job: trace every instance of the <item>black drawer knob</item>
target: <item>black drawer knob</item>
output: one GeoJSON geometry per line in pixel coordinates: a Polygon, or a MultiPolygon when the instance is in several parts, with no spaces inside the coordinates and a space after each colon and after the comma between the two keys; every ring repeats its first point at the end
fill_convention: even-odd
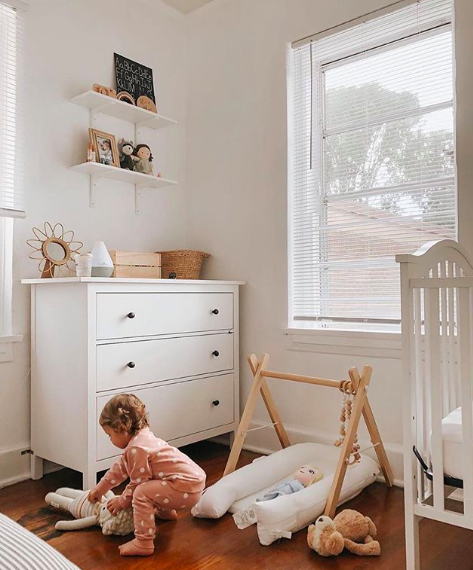
{"type": "Polygon", "coordinates": [[[212,352],[212,355],[215,357],[219,357],[220,354],[218,350],[216,350],[212,352]]]}
{"type": "Polygon", "coordinates": [[[211,311],[212,314],[217,315],[219,314],[219,310],[217,309],[215,309],[211,311]]]}
{"type": "Polygon", "coordinates": [[[132,361],[131,361],[127,363],[127,366],[130,368],[135,368],[136,364],[132,361]]]}
{"type": "Polygon", "coordinates": [[[218,400],[219,399],[215,400],[212,402],[213,406],[217,407],[218,405],[219,407],[220,401],[218,400]]]}
{"type": "Polygon", "coordinates": [[[135,318],[135,313],[133,312],[131,312],[127,314],[127,316],[130,320],[131,319],[135,318]]]}

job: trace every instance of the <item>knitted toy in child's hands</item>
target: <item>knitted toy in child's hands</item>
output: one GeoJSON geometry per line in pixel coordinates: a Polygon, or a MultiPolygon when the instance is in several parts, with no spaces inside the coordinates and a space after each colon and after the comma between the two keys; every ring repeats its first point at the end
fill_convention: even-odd
{"type": "Polygon", "coordinates": [[[291,480],[289,480],[280,484],[276,487],[268,492],[261,498],[257,500],[258,502],[272,500],[280,496],[292,494],[305,488],[321,480],[324,476],[323,472],[316,467],[313,467],[309,465],[304,465],[295,472],[291,480]]]}
{"type": "Polygon", "coordinates": [[[102,526],[103,535],[126,535],[132,533],[134,526],[132,508],[123,509],[116,515],[112,514],[107,507],[107,503],[116,496],[111,490],[107,492],[100,502],[93,503],[88,500],[89,491],[83,491],[65,488],[61,488],[54,493],[48,493],[45,499],[48,504],[56,508],[70,512],[77,520],[60,521],[54,526],[58,530],[77,530],[96,525],[102,526]]]}

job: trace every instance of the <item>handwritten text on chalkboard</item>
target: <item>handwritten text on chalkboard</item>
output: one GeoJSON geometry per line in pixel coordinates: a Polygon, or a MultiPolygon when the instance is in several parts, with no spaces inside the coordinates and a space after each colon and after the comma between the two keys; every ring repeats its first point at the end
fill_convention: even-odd
{"type": "Polygon", "coordinates": [[[155,103],[152,69],[129,59],[114,52],[116,81],[117,87],[117,92],[125,91],[131,94],[136,101],[139,96],[144,95],[148,97],[155,103]]]}

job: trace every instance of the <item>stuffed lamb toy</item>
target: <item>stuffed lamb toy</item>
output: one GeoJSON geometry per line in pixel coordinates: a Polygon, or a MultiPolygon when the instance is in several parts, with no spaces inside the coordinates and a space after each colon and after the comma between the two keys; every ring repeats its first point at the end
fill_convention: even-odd
{"type": "Polygon", "coordinates": [[[126,535],[131,533],[134,529],[133,518],[133,512],[131,507],[120,511],[115,517],[107,508],[108,500],[116,496],[110,491],[106,493],[101,502],[91,503],[88,499],[88,495],[89,491],[83,491],[66,488],[62,488],[53,493],[48,493],[44,500],[50,505],[56,508],[68,511],[78,520],[59,521],[54,527],[58,530],[77,530],[87,528],[91,526],[98,525],[102,527],[102,531],[104,535],[126,535]]]}

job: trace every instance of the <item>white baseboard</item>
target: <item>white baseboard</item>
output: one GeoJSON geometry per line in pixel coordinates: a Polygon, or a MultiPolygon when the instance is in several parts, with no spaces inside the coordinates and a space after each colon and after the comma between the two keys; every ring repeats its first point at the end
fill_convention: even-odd
{"type": "Polygon", "coordinates": [[[21,448],[0,453],[0,488],[15,484],[26,479],[30,478],[30,455],[28,454],[22,455],[22,453],[29,448],[21,448]]]}
{"type": "MultiPolygon", "coordinates": [[[[28,451],[29,447],[23,447],[12,450],[0,452],[0,488],[9,486],[31,478],[31,455],[23,452],[28,451]]],[[[44,472],[45,474],[60,470],[64,467],[48,461],[44,461],[44,472]]]]}
{"type": "MultiPolygon", "coordinates": [[[[263,422],[255,421],[250,424],[250,429],[267,427],[267,429],[259,429],[253,432],[249,432],[245,442],[244,449],[258,453],[265,454],[270,454],[280,449],[279,443],[269,422],[263,422]]],[[[327,445],[332,445],[339,436],[319,432],[304,430],[285,424],[286,431],[292,444],[306,442],[312,442],[321,443],[327,445]]],[[[394,486],[403,487],[403,445],[383,442],[394,474],[394,486]]],[[[363,450],[371,445],[369,441],[360,440],[360,445],[363,450]]],[[[374,449],[369,449],[365,453],[376,460],[376,454],[374,449]]],[[[384,481],[381,474],[379,480],[384,481]]]]}

